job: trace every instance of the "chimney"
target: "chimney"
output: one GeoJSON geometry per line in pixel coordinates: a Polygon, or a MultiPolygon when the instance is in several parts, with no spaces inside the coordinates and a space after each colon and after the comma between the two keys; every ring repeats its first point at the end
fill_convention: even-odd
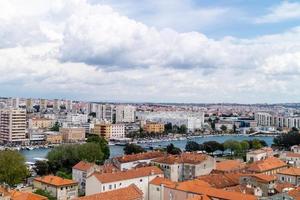
{"type": "Polygon", "coordinates": [[[151,175],[154,175],[155,174],[153,168],[151,171],[151,175]]]}

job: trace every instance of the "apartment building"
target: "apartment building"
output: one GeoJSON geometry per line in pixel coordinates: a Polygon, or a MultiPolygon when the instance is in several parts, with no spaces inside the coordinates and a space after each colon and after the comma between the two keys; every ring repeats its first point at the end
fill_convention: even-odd
{"type": "Polygon", "coordinates": [[[267,127],[273,126],[279,128],[289,128],[289,129],[294,127],[296,128],[300,128],[300,116],[287,115],[272,113],[274,112],[258,112],[256,113],[255,114],[255,120],[256,120],[258,125],[261,126],[269,126],[267,127]]]}
{"type": "Polygon", "coordinates": [[[61,144],[63,142],[63,138],[61,133],[60,132],[48,131],[46,133],[45,131],[46,142],[49,144],[61,144]]]}
{"type": "Polygon", "coordinates": [[[67,179],[64,179],[60,177],[51,175],[47,175],[49,176],[38,177],[33,179],[33,185],[35,189],[39,189],[47,191],[54,197],[58,200],[68,200],[73,199],[78,197],[78,183],[75,181],[67,179]]]}
{"type": "Polygon", "coordinates": [[[164,126],[164,124],[155,122],[146,122],[146,123],[143,127],[144,131],[148,133],[163,133],[165,129],[164,126]]]}
{"type": "Polygon", "coordinates": [[[0,142],[5,143],[23,143],[26,139],[26,112],[25,110],[17,109],[13,109],[9,108],[11,109],[4,109],[0,110],[0,142]]]}
{"type": "Polygon", "coordinates": [[[35,117],[28,120],[28,128],[31,129],[36,129],[34,128],[43,129],[48,129],[52,127],[53,127],[54,123],[55,123],[54,120],[45,118],[37,118],[35,117]]]}
{"type": "Polygon", "coordinates": [[[119,105],[115,107],[116,117],[116,123],[130,123],[135,122],[135,114],[136,108],[134,106],[128,105],[119,105]]]}
{"type": "Polygon", "coordinates": [[[172,181],[178,182],[177,181],[191,180],[194,179],[199,176],[204,175],[210,174],[216,167],[216,162],[214,158],[210,156],[205,154],[191,153],[183,153],[180,155],[168,155],[155,159],[151,162],[152,164],[161,168],[164,172],[164,176],[172,181]]]}
{"type": "Polygon", "coordinates": [[[59,130],[62,135],[63,141],[67,143],[74,142],[78,142],[85,141],[85,129],[81,127],[71,127],[67,128],[60,128],[60,130],[59,130]]]}
{"type": "Polygon", "coordinates": [[[95,108],[92,108],[96,110],[95,112],[96,114],[96,118],[100,120],[101,121],[113,122],[113,105],[105,104],[95,104],[95,108]]]}
{"type": "Polygon", "coordinates": [[[163,172],[159,168],[154,166],[149,166],[151,167],[146,167],[140,168],[124,171],[112,173],[101,173],[95,172],[87,178],[86,183],[86,195],[89,195],[111,191],[127,187],[134,184],[142,191],[143,195],[143,200],[149,200],[149,195],[148,188],[149,184],[154,178],[159,177],[163,177],[163,172]]]}
{"type": "Polygon", "coordinates": [[[94,124],[94,128],[92,129],[92,133],[97,135],[105,137],[107,139],[120,138],[124,138],[125,136],[125,125],[123,124],[117,124],[105,123],[101,123],[99,124],[94,124]]]}
{"type": "Polygon", "coordinates": [[[47,99],[40,99],[40,105],[39,103],[40,107],[40,111],[42,111],[42,112],[48,109],[47,108],[48,103],[47,99]]]}
{"type": "Polygon", "coordinates": [[[34,103],[33,99],[29,98],[30,99],[26,99],[26,108],[27,112],[33,112],[33,109],[34,103]]]}

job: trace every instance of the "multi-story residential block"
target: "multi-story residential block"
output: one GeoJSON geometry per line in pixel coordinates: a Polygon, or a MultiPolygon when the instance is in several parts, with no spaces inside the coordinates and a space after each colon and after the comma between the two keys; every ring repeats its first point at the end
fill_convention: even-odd
{"type": "Polygon", "coordinates": [[[97,167],[98,168],[100,167],[93,163],[89,163],[84,161],[81,161],[74,166],[73,165],[72,172],[72,179],[78,183],[79,185],[79,190],[80,194],[84,194],[86,189],[86,180],[88,176],[89,176],[96,171],[97,167]]]}
{"type": "Polygon", "coordinates": [[[173,181],[179,181],[190,180],[194,179],[199,176],[209,174],[213,170],[216,168],[216,162],[214,158],[205,154],[191,153],[183,153],[180,155],[168,155],[155,159],[151,162],[153,165],[158,166],[164,171],[164,176],[169,179],[173,181]]]}
{"type": "Polygon", "coordinates": [[[163,133],[165,129],[164,124],[155,122],[147,122],[143,127],[144,131],[148,133],[163,133]]]}
{"type": "Polygon", "coordinates": [[[64,179],[60,177],[49,175],[48,176],[38,177],[33,179],[33,185],[35,189],[40,189],[48,192],[54,197],[58,200],[69,200],[78,197],[78,183],[75,181],[67,179],[64,179]]]}
{"type": "Polygon", "coordinates": [[[96,115],[96,116],[100,121],[113,122],[113,105],[105,104],[106,105],[102,104],[97,104],[96,115]]]}
{"type": "Polygon", "coordinates": [[[255,162],[261,160],[263,160],[269,157],[272,157],[273,155],[273,149],[269,147],[263,147],[263,148],[247,152],[246,157],[246,162],[255,162]]]}
{"type": "Polygon", "coordinates": [[[81,127],[71,127],[67,128],[60,128],[60,130],[59,130],[62,135],[63,141],[67,143],[74,142],[81,142],[85,140],[85,129],[81,127]]]}
{"type": "Polygon", "coordinates": [[[300,168],[291,167],[286,169],[285,169],[278,172],[277,173],[278,180],[281,182],[287,182],[293,184],[293,185],[298,186],[300,183],[300,168]]]}
{"type": "Polygon", "coordinates": [[[62,101],[58,99],[54,99],[53,104],[53,111],[58,112],[60,111],[61,102],[62,101]]]}
{"type": "Polygon", "coordinates": [[[204,123],[204,112],[200,111],[201,112],[136,112],[138,120],[142,120],[156,122],[164,124],[170,123],[173,125],[182,126],[180,125],[185,125],[188,129],[190,131],[194,131],[203,127],[204,123]]]}
{"type": "Polygon", "coordinates": [[[126,105],[119,105],[115,107],[116,113],[116,123],[128,123],[135,122],[135,112],[136,108],[134,106],[126,105]]]}
{"type": "Polygon", "coordinates": [[[143,200],[143,192],[135,185],[133,184],[127,187],[114,190],[106,192],[104,192],[79,198],[78,200],[143,200]]]}
{"type": "Polygon", "coordinates": [[[112,158],[112,162],[118,169],[122,171],[132,169],[141,164],[150,164],[151,161],[164,155],[164,153],[159,151],[154,151],[152,152],[148,152],[136,154],[129,155],[125,155],[118,157],[116,157],[112,158]]]}
{"type": "Polygon", "coordinates": [[[86,195],[90,195],[104,192],[111,191],[127,187],[134,184],[142,191],[143,195],[143,200],[149,200],[149,195],[148,188],[149,184],[154,178],[159,177],[163,177],[163,172],[158,168],[154,166],[146,167],[134,169],[131,170],[112,173],[101,173],[95,172],[87,178],[86,183],[86,195]]]}
{"type": "Polygon", "coordinates": [[[268,157],[268,158],[251,163],[246,167],[246,170],[250,173],[259,173],[269,175],[273,175],[282,170],[286,168],[287,168],[287,164],[279,159],[280,158],[272,157],[268,157]]]}
{"type": "Polygon", "coordinates": [[[99,124],[94,124],[94,128],[92,129],[92,133],[97,135],[105,137],[107,139],[120,138],[124,138],[125,136],[125,125],[123,124],[117,124],[105,123],[101,123],[99,124]]]}
{"type": "Polygon", "coordinates": [[[40,111],[42,112],[48,109],[47,108],[48,103],[47,99],[40,99],[40,111]]]}
{"type": "Polygon", "coordinates": [[[54,120],[49,119],[45,118],[37,118],[35,117],[28,120],[28,128],[33,129],[37,128],[40,129],[48,129],[52,127],[53,127],[54,123],[55,123],[54,120]]]}
{"type": "Polygon", "coordinates": [[[28,138],[30,142],[30,143],[35,144],[37,144],[45,142],[46,138],[46,136],[45,132],[41,129],[28,129],[28,138]]]}
{"type": "Polygon", "coordinates": [[[284,151],[286,152],[282,152],[279,156],[279,158],[285,162],[289,165],[295,167],[300,167],[300,153],[296,153],[289,151],[284,151]]]}
{"type": "Polygon", "coordinates": [[[259,112],[255,113],[255,119],[257,122],[259,126],[269,126],[267,127],[273,126],[279,128],[288,128],[290,129],[294,127],[296,128],[300,128],[300,116],[288,115],[277,114],[272,112],[259,112]]]}
{"type": "Polygon", "coordinates": [[[33,99],[29,98],[30,99],[26,99],[26,108],[27,112],[33,112],[33,111],[34,107],[33,109],[34,103],[33,99]]]}
{"type": "Polygon", "coordinates": [[[46,142],[49,144],[61,144],[63,140],[62,135],[60,132],[51,131],[47,131],[46,133],[45,131],[46,138],[46,142]]]}
{"type": "Polygon", "coordinates": [[[26,112],[25,110],[17,109],[3,109],[1,110],[0,111],[0,142],[5,143],[23,143],[26,139],[26,112]]]}

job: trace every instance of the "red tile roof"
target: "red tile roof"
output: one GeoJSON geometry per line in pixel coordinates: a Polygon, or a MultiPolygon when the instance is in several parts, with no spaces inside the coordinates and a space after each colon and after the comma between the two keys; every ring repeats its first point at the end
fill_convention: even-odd
{"type": "Polygon", "coordinates": [[[287,152],[286,155],[286,157],[289,157],[300,158],[300,154],[298,153],[291,152],[287,152]]]}
{"type": "Polygon", "coordinates": [[[112,173],[102,173],[102,174],[98,172],[93,173],[91,176],[95,176],[101,183],[106,183],[119,181],[124,180],[132,179],[140,177],[144,177],[146,176],[163,174],[163,173],[158,167],[154,166],[149,166],[151,167],[146,167],[128,170],[129,171],[123,171],[112,173]]]}
{"type": "Polygon", "coordinates": [[[47,176],[34,178],[34,181],[40,182],[46,184],[52,185],[58,187],[70,185],[75,185],[79,184],[75,181],[69,179],[65,179],[57,176],[49,175],[47,176]]]}
{"type": "Polygon", "coordinates": [[[73,169],[79,170],[81,171],[85,171],[85,172],[92,168],[92,167],[96,164],[83,161],[81,161],[78,163],[74,166],[73,165],[73,169]]]}
{"type": "Polygon", "coordinates": [[[168,179],[166,179],[162,177],[156,177],[156,178],[152,180],[149,184],[155,185],[159,186],[163,184],[164,185],[171,185],[175,184],[175,183],[168,179]]]}
{"type": "Polygon", "coordinates": [[[110,191],[87,196],[78,198],[77,200],[142,200],[143,198],[143,192],[140,190],[133,184],[128,187],[114,190],[110,191]]]}
{"type": "Polygon", "coordinates": [[[294,200],[300,200],[300,187],[297,188],[292,190],[291,189],[288,193],[288,195],[294,198],[294,200]]]}
{"type": "Polygon", "coordinates": [[[229,172],[243,169],[245,166],[246,165],[242,162],[238,160],[224,160],[226,161],[217,162],[216,165],[216,171],[229,172]]]}
{"type": "Polygon", "coordinates": [[[17,191],[14,191],[10,192],[11,196],[11,200],[48,200],[48,198],[43,196],[32,193],[26,192],[17,191]]]}
{"type": "Polygon", "coordinates": [[[278,172],[277,173],[277,174],[281,174],[293,176],[300,176],[300,168],[290,167],[291,168],[284,169],[278,172]]]}
{"type": "Polygon", "coordinates": [[[114,158],[117,159],[120,163],[124,163],[136,161],[141,160],[147,160],[156,158],[160,157],[164,155],[164,153],[159,151],[151,151],[153,152],[137,153],[139,154],[126,155],[119,157],[114,158]]]}
{"type": "Polygon", "coordinates": [[[282,168],[288,165],[279,159],[274,157],[270,157],[263,160],[262,160],[252,163],[247,166],[247,170],[253,172],[259,173],[272,170],[275,169],[282,168]]]}
{"type": "Polygon", "coordinates": [[[218,189],[200,184],[199,185],[195,184],[189,184],[186,188],[185,186],[186,182],[180,182],[182,183],[178,183],[174,186],[171,186],[167,185],[164,187],[176,190],[184,191],[188,193],[198,194],[203,195],[205,195],[210,198],[216,198],[224,200],[254,200],[258,199],[254,196],[253,195],[249,195],[237,192],[227,191],[220,189],[218,189]]]}
{"type": "Polygon", "coordinates": [[[160,163],[169,164],[182,163],[197,164],[201,163],[206,160],[207,160],[209,156],[205,154],[191,153],[183,153],[180,155],[168,155],[158,158],[154,160],[153,161],[153,162],[160,163]]]}
{"type": "Polygon", "coordinates": [[[213,187],[218,188],[223,188],[228,187],[235,186],[239,184],[239,179],[242,174],[232,173],[227,173],[223,174],[214,174],[206,175],[198,177],[199,180],[202,180],[208,183],[213,187]]]}

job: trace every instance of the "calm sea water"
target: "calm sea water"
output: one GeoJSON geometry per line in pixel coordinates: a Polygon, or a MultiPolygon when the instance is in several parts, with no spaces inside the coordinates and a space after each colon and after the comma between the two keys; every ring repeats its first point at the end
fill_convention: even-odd
{"type": "MultiPolygon", "coordinates": [[[[202,143],[206,141],[211,141],[213,140],[218,142],[221,143],[227,140],[231,139],[239,141],[246,140],[251,140],[256,139],[265,140],[266,142],[269,146],[272,144],[274,136],[261,136],[253,137],[243,136],[231,135],[227,135],[225,136],[213,136],[201,137],[190,139],[193,141],[195,141],[199,143],[202,143]]],[[[25,156],[26,160],[31,162],[35,162],[35,158],[45,158],[47,154],[51,149],[35,149],[33,150],[22,150],[21,153],[25,156]]],[[[159,146],[164,147],[171,143],[172,143],[177,147],[184,149],[187,142],[187,140],[182,140],[178,141],[166,141],[144,144],[139,144],[142,146],[148,146],[150,145],[155,147],[159,146]]],[[[123,146],[110,146],[111,157],[113,157],[123,155],[123,146]]]]}

